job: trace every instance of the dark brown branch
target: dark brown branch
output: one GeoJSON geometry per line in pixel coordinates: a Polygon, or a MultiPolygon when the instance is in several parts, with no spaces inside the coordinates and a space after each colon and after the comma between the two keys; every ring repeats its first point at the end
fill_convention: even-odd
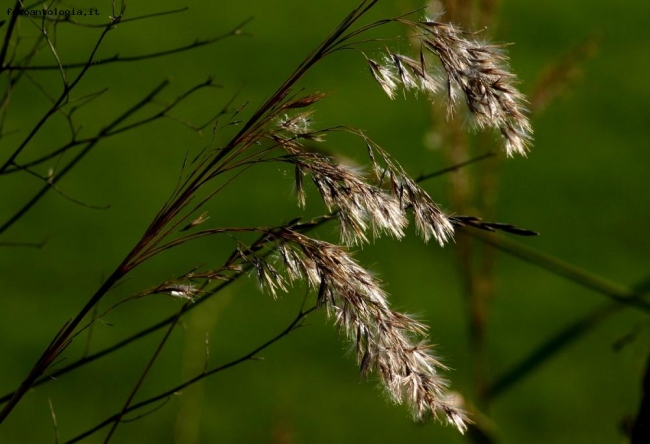
{"type": "Polygon", "coordinates": [[[647,363],[642,385],[642,400],[631,434],[631,444],[643,444],[650,441],[650,358],[649,356],[647,363]]]}
{"type": "Polygon", "coordinates": [[[23,168],[27,173],[50,185],[53,190],[61,196],[73,203],[89,209],[104,210],[109,209],[110,205],[101,206],[88,204],[70,196],[62,191],[58,187],[54,185],[53,180],[54,176],[44,177],[28,168],[23,168]]]}
{"type": "Polygon", "coordinates": [[[32,248],[43,249],[44,246],[46,242],[46,240],[43,241],[38,243],[34,242],[0,242],[0,247],[28,247],[32,248]]]}
{"type": "Polygon", "coordinates": [[[488,152],[468,160],[464,162],[459,163],[450,167],[428,174],[424,174],[415,179],[416,182],[423,182],[423,181],[438,177],[445,174],[456,171],[474,163],[496,156],[496,151],[488,151],[488,152]]]}

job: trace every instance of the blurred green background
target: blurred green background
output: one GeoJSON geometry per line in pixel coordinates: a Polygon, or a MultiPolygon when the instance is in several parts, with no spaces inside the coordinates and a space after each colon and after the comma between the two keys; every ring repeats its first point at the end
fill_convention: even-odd
{"type": "MultiPolygon", "coordinates": [[[[541,232],[540,237],[515,240],[628,287],[648,277],[650,262],[647,131],[650,115],[644,108],[650,95],[647,26],[648,2],[520,2],[504,0],[498,5],[497,21],[486,36],[510,43],[511,65],[522,81],[521,90],[530,92],[546,70],[587,39],[597,39],[597,52],[578,65],[581,72],[562,96],[533,119],[536,140],[528,158],[502,160],[493,219],[541,232]]],[[[51,192],[0,238],[0,242],[46,242],[43,249],[0,246],[1,317],[0,324],[0,394],[15,389],[65,320],[73,316],[131,248],[175,186],[184,157],[210,144],[210,126],[200,135],[175,121],[166,118],[103,141],[59,183],[60,190],[84,203],[111,208],[93,211],[51,192]]],[[[341,442],[464,442],[455,430],[435,423],[414,424],[403,406],[391,406],[373,380],[361,384],[354,359],[321,312],[308,317],[308,325],[263,351],[264,360],[247,362],[212,377],[176,396],[154,413],[118,427],[114,443],[159,442],[192,443],[225,442],[322,443],[341,442]]],[[[220,35],[250,17],[243,36],[161,58],[93,67],[72,97],[108,88],[105,94],[81,110],[76,117],[86,137],[146,95],[165,78],[172,81],[159,97],[165,104],[212,74],[221,88],[201,91],[173,111],[175,118],[203,124],[235,95],[234,106],[250,101],[244,117],[257,107],[357,3],[346,1],[169,2],[129,2],[125,18],[187,6],[187,12],[121,24],[106,37],[97,58],[145,54],[220,35]]],[[[625,443],[621,425],[637,411],[649,340],[647,315],[626,308],[554,356],[490,405],[489,418],[501,443],[625,443]]],[[[472,401],[474,391],[465,312],[454,246],[423,245],[411,230],[403,242],[381,239],[354,254],[385,283],[394,307],[417,315],[431,327],[430,336],[450,370],[451,388],[472,401]]],[[[315,126],[349,125],[359,127],[391,153],[414,177],[449,166],[445,143],[431,144],[431,105],[423,98],[389,100],[372,80],[360,53],[338,53],[314,68],[299,85],[307,92],[324,91],[329,96],[316,106],[315,126]]],[[[304,296],[300,288],[276,301],[258,291],[255,281],[245,277],[183,319],[136,397],[136,401],[156,394],[203,370],[207,332],[211,367],[236,359],[280,331],[295,317],[304,296]]],[[[604,296],[500,252],[496,264],[496,297],[490,301],[486,341],[490,380],[506,371],[555,332],[607,302],[604,296]]],[[[62,443],[118,411],[161,337],[162,332],[29,393],[0,429],[0,443],[53,443],[55,435],[48,400],[53,404],[62,443]]],[[[242,177],[209,205],[212,226],[278,225],[295,217],[321,214],[324,209],[314,189],[309,190],[306,211],[295,206],[292,171],[268,164],[242,177]]],[[[144,298],[117,308],[96,325],[90,341],[81,336],[66,353],[61,365],[111,344],[177,311],[181,302],[162,295],[144,298]]],[[[101,307],[200,265],[221,265],[234,247],[230,239],[212,239],[193,243],[149,262],[108,295],[101,307]]],[[[55,71],[35,71],[14,90],[0,145],[2,162],[50,104],[36,82],[52,95],[60,93],[60,74],[55,71]]],[[[27,173],[0,176],[0,215],[2,224],[43,185],[27,173]]],[[[61,25],[57,34],[57,49],[63,62],[84,61],[101,30],[61,25]]],[[[34,159],[69,140],[70,131],[62,116],[54,116],[18,160],[34,159]]],[[[385,0],[367,14],[366,23],[424,6],[416,1],[385,0]]],[[[356,139],[332,137],[327,148],[365,164],[364,146],[356,139]]],[[[449,175],[425,183],[430,194],[452,214],[449,175]]],[[[106,23],[111,1],[78,2],[78,6],[99,8],[97,23],[106,23]]],[[[43,176],[74,156],[70,153],[37,169],[43,176]]],[[[389,39],[406,31],[389,25],[375,35],[389,39]]],[[[42,50],[33,64],[53,64],[52,54],[42,50]]],[[[324,239],[337,240],[333,224],[319,233],[324,239]]],[[[20,33],[34,36],[36,28],[22,19],[20,33]]],[[[133,119],[153,114],[161,107],[149,106],[133,119]]],[[[393,42],[395,48],[410,51],[407,41],[393,42]]],[[[102,442],[105,430],[85,442],[102,442]]],[[[467,169],[470,178],[479,165],[467,169]]]]}

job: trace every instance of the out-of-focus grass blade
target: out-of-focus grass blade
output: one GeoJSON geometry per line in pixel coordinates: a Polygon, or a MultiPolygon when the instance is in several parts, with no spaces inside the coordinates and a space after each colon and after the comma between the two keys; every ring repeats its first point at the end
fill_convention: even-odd
{"type": "Polygon", "coordinates": [[[650,358],[646,364],[646,369],[643,381],[643,386],[642,399],[638,414],[631,432],[631,444],[641,444],[649,442],[650,432],[650,358]]]}
{"type": "Polygon", "coordinates": [[[650,276],[637,283],[633,288],[627,289],[617,284],[607,281],[600,277],[592,275],[586,271],[506,239],[468,230],[469,234],[501,250],[509,253],[582,285],[611,297],[617,301],[602,306],[564,328],[555,334],[497,379],[487,390],[487,395],[490,399],[494,399],[523,379],[557,353],[601,323],[605,319],[629,305],[644,309],[647,303],[640,298],[650,292],[650,276]]]}
{"type": "Polygon", "coordinates": [[[617,303],[610,303],[605,306],[600,307],[587,315],[566,327],[554,335],[532,352],[520,362],[507,371],[488,387],[487,393],[487,397],[493,400],[530,374],[556,354],[576,340],[583,336],[589,331],[605,319],[625,306],[617,303]]]}
{"type": "MultiPolygon", "coordinates": [[[[593,274],[581,268],[568,263],[550,255],[537,251],[520,243],[501,237],[496,236],[476,230],[462,230],[467,234],[500,250],[545,269],[552,273],[591,289],[619,303],[650,313],[650,303],[639,297],[640,292],[593,274]]],[[[638,284],[645,287],[650,286],[648,279],[644,279],[643,283],[638,284]]]]}

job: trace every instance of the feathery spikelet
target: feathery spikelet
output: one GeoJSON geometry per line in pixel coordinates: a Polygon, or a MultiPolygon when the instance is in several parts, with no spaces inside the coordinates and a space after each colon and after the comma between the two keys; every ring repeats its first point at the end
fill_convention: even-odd
{"type": "Polygon", "coordinates": [[[390,52],[382,64],[368,58],[370,70],[374,78],[391,99],[395,98],[397,90],[400,85],[406,90],[420,90],[430,94],[438,91],[443,83],[447,91],[449,111],[452,114],[459,97],[463,97],[470,112],[479,128],[493,128],[499,130],[504,139],[504,147],[507,155],[511,156],[515,153],[525,155],[532,138],[532,128],[526,115],[525,98],[514,86],[517,82],[516,76],[508,70],[507,63],[508,59],[502,46],[465,39],[467,34],[453,25],[427,20],[416,22],[402,20],[400,21],[416,31],[421,44],[419,61],[390,52]],[[437,80],[435,76],[428,73],[429,69],[426,64],[424,50],[434,55],[440,60],[445,76],[443,81],[437,80]]]}
{"type": "Polygon", "coordinates": [[[358,135],[365,139],[369,155],[375,174],[380,182],[388,179],[392,193],[400,202],[401,206],[404,210],[410,207],[413,211],[417,232],[426,243],[433,237],[442,247],[453,235],[453,226],[448,218],[433,200],[404,170],[389,154],[362,133],[357,131],[358,135]],[[378,154],[385,166],[381,166],[377,158],[378,154]]]}
{"type": "MultiPolygon", "coordinates": [[[[398,199],[369,183],[361,172],[345,165],[333,163],[331,159],[319,153],[306,152],[298,140],[278,134],[273,134],[273,140],[285,148],[290,155],[282,160],[295,165],[295,181],[299,206],[305,206],[305,195],[303,185],[303,175],[309,175],[320,193],[324,203],[329,211],[337,211],[340,220],[341,238],[344,244],[350,245],[368,242],[367,231],[370,230],[374,238],[386,233],[400,240],[404,235],[404,230],[408,222],[398,199]]],[[[301,127],[305,132],[310,130],[301,127]]],[[[289,126],[284,124],[283,129],[289,126]]]]}
{"type": "Polygon", "coordinates": [[[417,231],[427,243],[433,236],[441,246],[453,235],[453,226],[439,207],[423,189],[387,153],[358,130],[348,130],[366,141],[369,155],[379,186],[368,183],[368,179],[363,173],[348,166],[333,163],[330,158],[318,153],[304,151],[299,141],[277,134],[273,134],[273,140],[283,146],[290,155],[283,160],[295,166],[295,183],[299,205],[304,206],[306,201],[303,183],[304,176],[309,175],[319,191],[328,211],[338,211],[342,241],[347,245],[369,242],[366,233],[369,228],[374,238],[387,233],[400,240],[404,235],[404,230],[408,224],[405,211],[412,207],[417,231]],[[388,192],[381,188],[382,183],[388,177],[390,184],[388,192]],[[381,167],[375,158],[375,151],[380,155],[386,167],[381,167]]]}
{"type": "Polygon", "coordinates": [[[304,157],[295,160],[296,167],[301,171],[309,174],[320,193],[325,204],[330,211],[337,209],[341,225],[341,236],[344,243],[348,245],[367,241],[366,232],[369,227],[374,237],[387,232],[400,240],[404,235],[404,230],[408,222],[397,199],[378,188],[366,182],[361,174],[350,167],[329,163],[323,156],[313,155],[308,159],[304,157]]]}
{"type": "MultiPolygon", "coordinates": [[[[464,412],[447,400],[447,381],[438,374],[438,369],[445,370],[445,366],[432,354],[432,346],[422,338],[427,332],[426,326],[410,317],[390,309],[386,294],[379,283],[342,248],[326,242],[313,239],[290,229],[282,229],[271,234],[278,243],[278,253],[289,282],[305,280],[311,288],[318,289],[318,304],[324,308],[347,338],[355,344],[356,354],[362,376],[366,377],[371,372],[377,375],[392,400],[409,406],[415,419],[420,420],[443,413],[448,421],[462,432],[466,430],[467,419],[464,412]]],[[[272,294],[283,285],[270,284],[266,287],[272,294]]]]}

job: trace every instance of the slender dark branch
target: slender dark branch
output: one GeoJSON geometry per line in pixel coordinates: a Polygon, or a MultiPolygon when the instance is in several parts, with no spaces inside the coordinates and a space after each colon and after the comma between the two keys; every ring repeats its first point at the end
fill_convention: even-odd
{"type": "Polygon", "coordinates": [[[145,417],[154,413],[164,407],[171,398],[169,397],[165,399],[159,404],[160,405],[154,407],[151,409],[132,418],[127,419],[123,419],[122,418],[121,423],[127,423],[134,422],[145,417]]]}
{"type": "Polygon", "coordinates": [[[70,104],[77,102],[81,102],[80,104],[75,106],[70,110],[69,114],[72,114],[79,109],[84,106],[96,99],[108,91],[109,90],[108,86],[98,91],[73,99],[71,99],[67,102],[70,104]]]}
{"type": "MultiPolygon", "coordinates": [[[[106,64],[140,61],[161,57],[190,50],[213,44],[232,36],[247,35],[240,30],[253,18],[249,18],[242,22],[235,28],[222,35],[207,39],[194,41],[193,43],[162,51],[151,53],[132,56],[121,57],[117,54],[113,56],[92,62],[91,66],[108,65],[106,64]]],[[[16,71],[27,71],[52,70],[59,69],[59,65],[45,65],[15,66],[12,65],[6,68],[16,71]]],[[[63,69],[82,68],[86,68],[87,62],[74,62],[60,65],[63,69]]]]}
{"type": "Polygon", "coordinates": [[[467,226],[490,232],[500,231],[521,236],[538,236],[540,233],[530,230],[521,228],[511,224],[491,222],[486,222],[479,218],[474,216],[462,216],[450,216],[449,219],[452,224],[456,227],[465,227],[467,226]]]}
{"type": "Polygon", "coordinates": [[[74,89],[85,75],[92,64],[95,56],[106,35],[112,28],[116,24],[121,20],[121,15],[112,20],[110,24],[105,27],[94,47],[88,59],[83,66],[82,70],[70,84],[66,84],[61,94],[58,99],[45,113],[41,119],[37,122],[24,140],[0,168],[0,173],[4,172],[7,168],[14,164],[17,157],[53,114],[55,114],[64,103],[69,96],[70,92],[74,89]]]}
{"type": "Polygon", "coordinates": [[[33,248],[42,249],[44,246],[46,241],[43,241],[39,243],[31,242],[0,242],[0,247],[29,247],[33,248]]]}
{"type": "Polygon", "coordinates": [[[7,69],[5,65],[6,58],[11,38],[13,34],[13,31],[19,15],[18,12],[21,5],[20,0],[16,0],[9,23],[5,36],[2,47],[0,51],[0,73],[7,69]]]}
{"type": "Polygon", "coordinates": [[[28,202],[0,227],[0,235],[15,223],[26,213],[50,190],[52,186],[68,173],[72,168],[90,152],[99,141],[113,130],[117,126],[133,114],[152,100],[162,89],[168,85],[168,81],[163,81],[150,93],[136,104],[130,108],[103,129],[96,138],[92,139],[81,152],[76,155],[52,180],[51,184],[49,183],[45,186],[28,202]]]}
{"type": "Polygon", "coordinates": [[[191,8],[187,6],[177,9],[147,14],[126,19],[123,20],[122,23],[132,22],[151,18],[180,13],[185,12],[191,8]]]}
{"type": "Polygon", "coordinates": [[[210,76],[207,80],[192,87],[179,96],[172,102],[157,113],[147,118],[129,125],[122,127],[105,135],[112,136],[124,132],[166,116],[167,113],[192,94],[206,87],[213,87],[217,88],[221,86],[214,84],[214,79],[210,76]]]}
{"type": "Polygon", "coordinates": [[[50,185],[54,191],[66,199],[76,204],[87,208],[99,210],[105,210],[110,208],[110,205],[101,206],[88,204],[83,202],[68,195],[54,185],[53,180],[54,176],[44,177],[28,168],[23,168],[27,173],[50,185]]]}
{"type": "MultiPolygon", "coordinates": [[[[106,131],[106,128],[97,133],[95,136],[83,139],[72,140],[64,145],[45,155],[32,161],[22,164],[14,164],[14,167],[6,170],[3,174],[8,174],[13,173],[35,166],[62,154],[75,146],[99,142],[99,141],[122,133],[147,124],[159,119],[167,116],[167,113],[188,97],[193,93],[205,87],[218,87],[213,82],[213,78],[208,78],[206,81],[194,86],[179,96],[171,103],[163,108],[158,112],[148,117],[116,129],[111,129],[117,126],[114,122],[109,125],[111,130],[106,131]]],[[[150,93],[149,100],[144,105],[153,101],[153,97],[150,93]]],[[[120,117],[120,123],[124,121],[124,118],[120,117]]]]}
{"type": "Polygon", "coordinates": [[[66,444],[72,444],[80,441],[100,430],[104,427],[119,420],[123,415],[131,412],[151,404],[165,399],[205,378],[222,371],[226,370],[246,361],[253,360],[256,355],[300,327],[303,319],[318,308],[314,306],[306,310],[302,309],[291,323],[283,330],[278,334],[253,350],[237,359],[218,367],[201,373],[179,385],[160,394],[137,403],[130,406],[120,414],[113,415],[87,431],[66,442],[66,444]]]}
{"type": "Polygon", "coordinates": [[[459,163],[432,173],[422,175],[415,179],[416,182],[423,182],[423,181],[438,177],[447,173],[459,170],[469,165],[495,156],[497,152],[493,151],[488,151],[488,152],[473,158],[461,163],[459,163]]]}
{"type": "Polygon", "coordinates": [[[45,25],[46,20],[44,15],[41,24],[40,30],[46,41],[56,61],[57,66],[59,67],[59,71],[62,78],[64,89],[68,87],[68,82],[66,76],[65,69],[64,69],[60,58],[54,44],[50,38],[47,29],[45,25]]]}
{"type": "Polygon", "coordinates": [[[141,386],[152,367],[170,336],[178,321],[191,302],[189,300],[177,313],[171,323],[166,333],[160,342],[154,353],[148,362],[139,379],[129,395],[121,411],[117,415],[109,432],[104,441],[105,444],[109,442],[126,411],[127,411],[137,392],[141,386]]]}

